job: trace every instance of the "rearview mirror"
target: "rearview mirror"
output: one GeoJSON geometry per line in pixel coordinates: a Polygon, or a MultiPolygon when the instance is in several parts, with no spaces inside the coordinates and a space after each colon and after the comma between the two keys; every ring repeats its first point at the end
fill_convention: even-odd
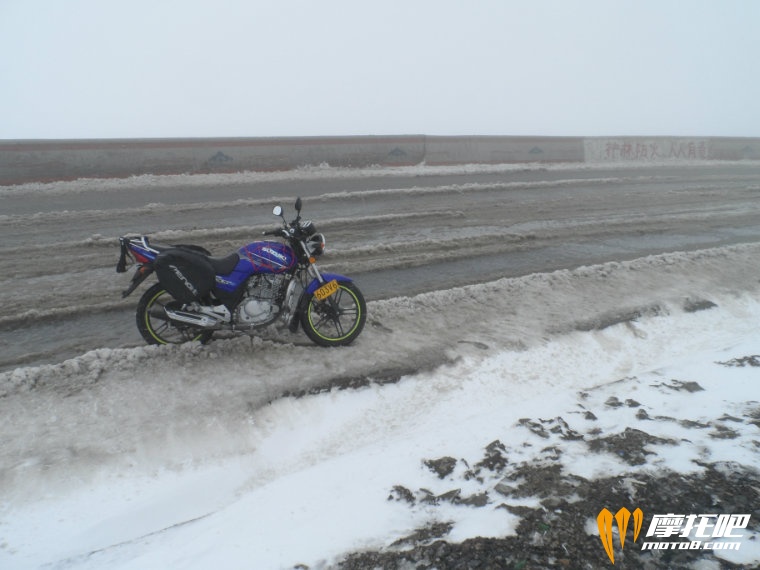
{"type": "Polygon", "coordinates": [[[295,203],[295,208],[298,213],[300,213],[302,206],[302,201],[300,197],[298,197],[295,203]]]}
{"type": "Polygon", "coordinates": [[[278,205],[273,208],[273,215],[278,216],[282,216],[282,207],[278,205]]]}

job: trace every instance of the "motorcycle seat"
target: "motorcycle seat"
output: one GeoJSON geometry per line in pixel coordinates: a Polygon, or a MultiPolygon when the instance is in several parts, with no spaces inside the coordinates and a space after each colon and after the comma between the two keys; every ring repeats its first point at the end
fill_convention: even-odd
{"type": "Polygon", "coordinates": [[[223,258],[206,257],[217,275],[227,275],[233,271],[237,264],[240,258],[238,253],[233,253],[223,258]]]}

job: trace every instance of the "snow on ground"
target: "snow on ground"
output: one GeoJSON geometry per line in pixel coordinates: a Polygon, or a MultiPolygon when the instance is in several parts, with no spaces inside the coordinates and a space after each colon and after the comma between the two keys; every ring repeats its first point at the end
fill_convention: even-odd
{"type": "MultiPolygon", "coordinates": [[[[706,463],[756,467],[760,450],[760,297],[755,261],[760,246],[749,245],[685,254],[673,254],[520,278],[371,304],[367,331],[352,348],[331,351],[308,347],[295,338],[220,342],[212,345],[94,351],[59,365],[17,370],[0,376],[0,420],[4,439],[0,462],[0,568],[330,568],[349,552],[367,549],[395,549],[419,529],[446,522],[446,541],[516,535],[521,517],[511,507],[540,507],[539,498],[511,493],[508,475],[523,465],[560,464],[563,471],[589,480],[620,475],[631,480],[656,471],[699,472],[706,463]],[[608,438],[632,433],[631,428],[649,434],[638,448],[618,453],[608,438]],[[475,469],[484,462],[484,450],[506,460],[499,470],[475,469]]],[[[714,553],[735,564],[760,564],[760,537],[753,519],[738,551],[714,553]]],[[[600,504],[587,514],[589,535],[595,533],[595,517],[600,509],[641,506],[646,515],[671,512],[668,504],[642,505],[600,504]]]]}
{"type": "MultiPolygon", "coordinates": [[[[268,172],[256,171],[249,171],[226,173],[196,174],[156,175],[151,174],[130,176],[125,178],[84,178],[71,181],[37,182],[0,186],[0,196],[43,191],[48,194],[65,194],[95,191],[116,191],[148,185],[152,187],[172,187],[189,188],[206,185],[210,183],[230,185],[236,184],[249,185],[253,183],[306,180],[352,178],[421,176],[455,174],[498,173],[528,170],[545,170],[549,169],[570,170],[594,168],[593,165],[574,163],[545,164],[537,163],[527,163],[483,165],[473,164],[449,166],[430,166],[423,164],[411,166],[391,167],[383,166],[360,168],[334,167],[326,164],[305,166],[290,170],[268,172]]],[[[693,164],[713,164],[707,161],[693,164]]]]}
{"type": "Polygon", "coordinates": [[[211,182],[222,185],[230,185],[302,180],[357,178],[424,176],[436,175],[501,173],[530,170],[553,171],[634,169],[649,170],[658,166],[694,166],[705,167],[712,166],[751,165],[760,162],[750,160],[730,161],[678,160],[680,161],[665,160],[644,162],[562,163],[509,163],[485,164],[429,165],[422,163],[417,165],[396,167],[380,166],[360,168],[335,167],[325,163],[318,165],[307,165],[292,170],[265,172],[261,171],[248,171],[227,173],[158,175],[149,174],[132,176],[124,178],[83,178],[71,181],[35,182],[12,185],[0,185],[0,196],[43,191],[47,194],[67,194],[96,191],[121,191],[142,186],[192,188],[196,186],[205,186],[211,182]]]}

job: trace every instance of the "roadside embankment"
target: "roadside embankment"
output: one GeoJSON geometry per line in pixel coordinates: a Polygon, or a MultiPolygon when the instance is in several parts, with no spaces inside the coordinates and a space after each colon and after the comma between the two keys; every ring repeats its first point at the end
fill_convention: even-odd
{"type": "Polygon", "coordinates": [[[760,138],[668,137],[595,137],[459,136],[393,135],[387,136],[247,138],[52,140],[0,140],[0,185],[94,177],[102,178],[135,176],[146,174],[170,174],[289,170],[304,166],[326,164],[337,167],[391,166],[520,163],[600,163],[615,162],[636,163],[760,159],[760,138]]]}

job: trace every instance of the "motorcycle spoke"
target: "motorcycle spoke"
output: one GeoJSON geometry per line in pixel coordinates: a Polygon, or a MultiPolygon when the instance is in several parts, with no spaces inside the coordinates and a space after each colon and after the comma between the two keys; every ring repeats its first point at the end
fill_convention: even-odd
{"type": "Polygon", "coordinates": [[[336,329],[339,329],[339,319],[324,315],[317,323],[313,324],[315,329],[321,332],[323,331],[323,327],[328,328],[331,323],[335,325],[336,329]]]}
{"type": "Polygon", "coordinates": [[[313,329],[326,338],[343,338],[354,326],[359,317],[360,312],[353,297],[341,289],[329,299],[321,302],[315,302],[313,314],[319,315],[318,320],[312,322],[313,329]],[[341,304],[346,302],[345,307],[341,304]]]}
{"type": "Polygon", "coordinates": [[[151,319],[155,319],[168,322],[168,318],[165,312],[165,306],[157,302],[149,309],[149,315],[151,319]]]}

